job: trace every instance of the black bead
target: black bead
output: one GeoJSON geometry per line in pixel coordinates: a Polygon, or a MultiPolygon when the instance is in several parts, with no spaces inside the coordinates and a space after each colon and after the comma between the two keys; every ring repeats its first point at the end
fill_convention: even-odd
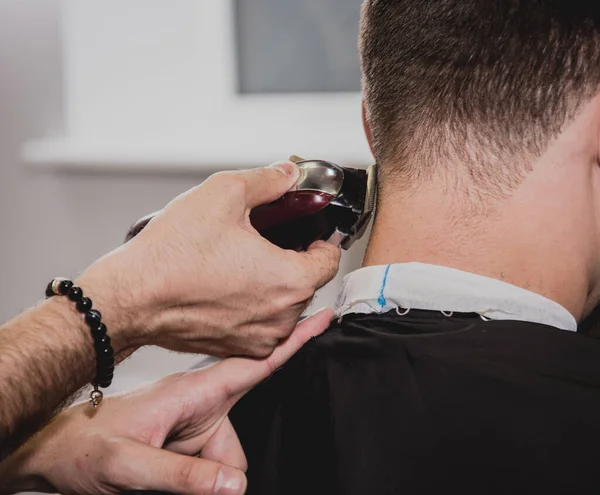
{"type": "Polygon", "coordinates": [[[97,367],[97,375],[107,375],[113,373],[116,365],[114,356],[110,358],[106,358],[106,360],[99,360],[97,367]]]}
{"type": "Polygon", "coordinates": [[[115,360],[114,356],[110,356],[112,357],[99,358],[97,362],[97,375],[103,375],[111,373],[114,369],[115,365],[115,360]]]}
{"type": "Polygon", "coordinates": [[[108,380],[110,381],[103,382],[98,385],[101,388],[105,389],[110,387],[112,383],[112,380],[108,380]]]}
{"type": "Polygon", "coordinates": [[[114,376],[114,368],[110,369],[106,369],[103,373],[99,373],[96,378],[97,383],[104,383],[112,381],[114,376]]]}
{"type": "Polygon", "coordinates": [[[109,366],[104,369],[100,370],[97,370],[97,375],[96,377],[97,381],[102,382],[108,381],[110,379],[114,376],[114,372],[115,368],[114,364],[110,366],[109,366]]]}
{"type": "Polygon", "coordinates": [[[92,309],[92,300],[86,297],[82,297],[76,304],[77,309],[82,313],[85,313],[92,309]]]}
{"type": "Polygon", "coordinates": [[[115,360],[114,356],[108,356],[104,357],[101,357],[103,358],[98,357],[97,366],[97,374],[104,374],[106,370],[114,367],[115,365],[115,360]]]}
{"type": "Polygon", "coordinates": [[[50,282],[47,287],[45,292],[45,296],[48,298],[52,297],[55,295],[52,287],[53,286],[53,282],[50,282]]]}
{"type": "Polygon", "coordinates": [[[99,383],[105,382],[112,378],[114,374],[115,367],[113,363],[112,365],[105,367],[107,368],[97,369],[96,377],[96,381],[99,383]]]}
{"type": "Polygon", "coordinates": [[[83,296],[83,292],[81,288],[77,286],[73,286],[69,291],[68,296],[71,301],[76,302],[80,301],[81,300],[83,296]]]}
{"type": "Polygon", "coordinates": [[[100,382],[105,382],[113,379],[114,373],[114,366],[104,370],[100,373],[98,373],[96,379],[100,382]]]}
{"type": "Polygon", "coordinates": [[[72,282],[68,280],[64,280],[59,284],[58,291],[63,296],[68,294],[70,290],[73,286],[73,282],[72,282]]]}
{"type": "MultiPolygon", "coordinates": [[[[85,318],[86,322],[90,327],[92,329],[96,329],[101,323],[101,314],[98,310],[91,309],[86,313],[85,318]]],[[[83,300],[80,302],[83,303],[83,300]]]]}
{"type": "Polygon", "coordinates": [[[103,335],[99,334],[98,336],[94,335],[95,344],[97,348],[107,348],[111,346],[111,340],[109,336],[105,334],[103,335]]]}
{"type": "Polygon", "coordinates": [[[103,363],[107,363],[111,361],[111,359],[114,363],[114,352],[112,347],[107,347],[103,348],[99,348],[97,349],[97,353],[98,361],[103,363]]]}
{"type": "Polygon", "coordinates": [[[114,376],[114,369],[113,372],[109,373],[105,373],[101,375],[96,376],[96,383],[106,383],[110,384],[113,380],[114,376]]]}
{"type": "Polygon", "coordinates": [[[107,328],[101,321],[102,316],[99,311],[92,309],[93,304],[90,298],[84,297],[83,290],[79,287],[74,285],[72,281],[66,280],[61,280],[57,288],[58,294],[54,292],[54,285],[55,279],[49,283],[44,294],[48,298],[58,295],[66,296],[72,301],[76,303],[77,310],[85,315],[85,321],[89,326],[93,337],[97,361],[96,372],[96,376],[93,382],[94,385],[102,388],[108,388],[112,383],[114,375],[115,365],[114,349],[112,347],[110,338],[107,334],[107,328]]]}
{"type": "Polygon", "coordinates": [[[101,381],[105,381],[106,377],[114,373],[115,366],[114,357],[112,361],[108,362],[99,361],[97,365],[96,372],[96,378],[101,381]]]}
{"type": "Polygon", "coordinates": [[[106,326],[102,323],[101,323],[96,327],[91,329],[92,331],[92,335],[97,348],[102,348],[107,347],[109,346],[99,344],[102,340],[103,338],[107,336],[107,330],[106,326]]]}

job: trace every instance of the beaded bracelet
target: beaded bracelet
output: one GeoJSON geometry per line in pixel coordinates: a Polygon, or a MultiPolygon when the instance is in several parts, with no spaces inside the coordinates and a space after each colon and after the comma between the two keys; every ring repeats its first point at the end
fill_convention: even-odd
{"type": "Polygon", "coordinates": [[[111,340],[107,333],[107,329],[105,325],[101,320],[101,313],[92,308],[93,304],[91,299],[83,296],[83,290],[79,287],[75,286],[72,281],[62,278],[56,278],[48,284],[46,291],[46,298],[57,296],[66,296],[72,301],[76,303],[77,310],[85,316],[85,320],[91,330],[97,359],[97,365],[96,376],[92,384],[94,388],[90,395],[89,401],[94,408],[98,407],[103,398],[103,394],[98,388],[108,388],[111,384],[113,379],[115,364],[114,351],[111,344],[111,340]]]}

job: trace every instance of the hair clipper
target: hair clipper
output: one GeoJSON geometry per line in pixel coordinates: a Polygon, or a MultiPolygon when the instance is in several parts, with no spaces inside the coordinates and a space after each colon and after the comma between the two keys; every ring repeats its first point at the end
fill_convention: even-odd
{"type": "MultiPolygon", "coordinates": [[[[362,237],[373,215],[375,207],[377,185],[375,164],[366,170],[342,167],[323,160],[305,160],[294,156],[290,160],[296,163],[300,170],[300,177],[290,191],[274,202],[254,208],[250,215],[251,224],[265,238],[281,248],[299,251],[306,250],[314,241],[323,240],[345,249],[349,249],[355,241],[362,237]]],[[[152,214],[141,219],[132,226],[127,234],[126,242],[136,236],[156,214],[152,214]]]]}

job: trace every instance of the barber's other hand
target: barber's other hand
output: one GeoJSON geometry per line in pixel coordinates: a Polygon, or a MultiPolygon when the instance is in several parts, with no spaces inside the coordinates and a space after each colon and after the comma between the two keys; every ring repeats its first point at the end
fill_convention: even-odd
{"type": "Polygon", "coordinates": [[[329,324],[333,312],[325,310],[300,324],[287,341],[283,342],[269,358],[261,360],[230,358],[207,369],[173,375],[145,389],[130,394],[106,399],[93,414],[88,403],[73,407],[63,413],[4,464],[0,464],[0,494],[5,481],[10,491],[57,491],[64,494],[93,495],[113,495],[129,490],[148,490],[188,495],[242,495],[246,490],[246,459],[238,438],[227,416],[231,408],[242,396],[284,364],[311,338],[321,333],[329,324]]]}
{"type": "Polygon", "coordinates": [[[290,189],[299,174],[296,164],[286,162],[272,167],[242,172],[229,172],[216,174],[197,187],[174,200],[134,239],[96,263],[77,280],[103,314],[118,352],[126,352],[144,345],[156,345],[176,351],[208,354],[220,357],[239,355],[262,357],[270,355],[281,340],[289,336],[316,291],[333,278],[338,270],[341,250],[323,242],[316,243],[305,254],[282,250],[262,238],[250,224],[249,213],[256,206],[274,201],[290,189]]]}

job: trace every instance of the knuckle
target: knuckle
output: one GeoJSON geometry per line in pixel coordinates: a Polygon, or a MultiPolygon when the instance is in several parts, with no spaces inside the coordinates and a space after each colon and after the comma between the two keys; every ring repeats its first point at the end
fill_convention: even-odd
{"type": "Polygon", "coordinates": [[[282,313],[286,313],[296,302],[294,301],[295,297],[291,297],[289,291],[274,298],[270,303],[270,309],[269,316],[274,317],[279,317],[282,313]]]}
{"type": "Polygon", "coordinates": [[[205,186],[209,186],[213,188],[221,188],[225,186],[229,180],[230,172],[219,172],[212,175],[205,180],[204,183],[205,186]]]}
{"type": "Polygon", "coordinates": [[[302,301],[300,298],[304,294],[299,294],[297,290],[295,290],[278,297],[272,301],[269,313],[269,317],[277,321],[285,321],[289,316],[302,301]]]}
{"type": "Polygon", "coordinates": [[[296,286],[282,294],[271,302],[271,317],[276,318],[286,317],[307,301],[312,299],[315,293],[316,288],[311,284],[307,282],[306,284],[296,282],[296,286]]]}
{"type": "Polygon", "coordinates": [[[208,184],[213,188],[220,190],[224,194],[228,196],[236,196],[244,194],[246,190],[246,182],[241,174],[242,173],[228,171],[226,172],[220,172],[213,175],[206,180],[206,184],[208,184]]]}
{"type": "Polygon", "coordinates": [[[315,293],[315,289],[311,284],[307,284],[304,286],[299,288],[298,293],[298,299],[301,301],[306,301],[312,299],[315,293]]]}
{"type": "Polygon", "coordinates": [[[304,301],[313,297],[316,291],[316,286],[308,272],[304,272],[301,276],[298,276],[296,280],[294,293],[295,295],[296,303],[304,301]]]}
{"type": "Polygon", "coordinates": [[[244,198],[247,192],[248,186],[246,181],[240,176],[233,176],[227,188],[227,193],[229,197],[238,198],[244,198]]]}
{"type": "Polygon", "coordinates": [[[211,177],[222,191],[222,192],[228,196],[238,196],[244,194],[246,190],[246,182],[241,173],[235,172],[220,172],[211,177]]]}
{"type": "Polygon", "coordinates": [[[295,325],[279,325],[275,330],[275,335],[276,335],[278,339],[284,339],[290,336],[293,331],[295,327],[295,325]]]}
{"type": "Polygon", "coordinates": [[[272,354],[272,350],[268,349],[265,347],[257,347],[254,351],[252,355],[252,357],[256,358],[257,359],[263,359],[267,358],[272,354]]]}
{"type": "Polygon", "coordinates": [[[211,191],[211,197],[214,204],[227,205],[243,205],[246,199],[250,185],[246,177],[240,172],[235,172],[230,171],[226,172],[220,172],[207,179],[205,183],[211,191]]]}
{"type": "Polygon", "coordinates": [[[272,337],[268,337],[263,339],[258,343],[254,346],[253,353],[254,357],[261,359],[269,357],[273,353],[279,342],[279,339],[272,337]]]}

